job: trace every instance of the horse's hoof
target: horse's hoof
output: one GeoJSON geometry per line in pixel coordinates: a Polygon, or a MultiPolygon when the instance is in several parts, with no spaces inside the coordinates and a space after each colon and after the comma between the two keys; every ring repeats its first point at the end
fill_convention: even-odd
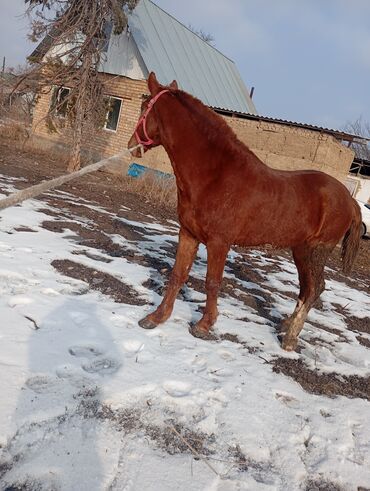
{"type": "Polygon", "coordinates": [[[152,321],[147,317],[146,317],[138,321],[139,326],[145,329],[153,329],[158,326],[157,325],[157,324],[152,321]]]}
{"type": "Polygon", "coordinates": [[[196,323],[195,325],[191,326],[190,326],[189,330],[190,334],[197,338],[205,340],[214,340],[217,338],[207,330],[198,326],[196,323]]]}
{"type": "Polygon", "coordinates": [[[289,337],[285,335],[282,340],[282,348],[286,351],[291,352],[289,351],[294,351],[297,349],[298,343],[298,339],[293,337],[289,337]]]}

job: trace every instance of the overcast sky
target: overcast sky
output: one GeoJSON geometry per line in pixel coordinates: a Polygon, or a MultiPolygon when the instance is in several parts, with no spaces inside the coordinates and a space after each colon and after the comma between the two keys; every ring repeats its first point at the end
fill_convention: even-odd
{"type": "MultiPolygon", "coordinates": [[[[216,47],[236,62],[242,77],[248,88],[255,86],[254,101],[259,114],[335,128],[340,128],[348,121],[353,121],[360,116],[370,122],[370,0],[155,0],[157,4],[187,25],[190,24],[214,35],[216,47]]],[[[25,58],[32,50],[33,45],[26,39],[27,21],[22,15],[24,11],[24,0],[0,0],[0,56],[6,56],[8,64],[13,66],[24,62],[25,58]]]]}

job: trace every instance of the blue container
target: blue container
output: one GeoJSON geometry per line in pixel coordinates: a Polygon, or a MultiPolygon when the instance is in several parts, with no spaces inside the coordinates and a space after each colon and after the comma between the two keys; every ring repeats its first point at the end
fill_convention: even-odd
{"type": "Polygon", "coordinates": [[[131,177],[136,178],[143,176],[146,172],[150,172],[152,173],[157,177],[161,179],[166,179],[175,177],[172,174],[166,173],[156,170],[154,170],[140,164],[135,163],[131,163],[128,168],[127,175],[131,177]]]}

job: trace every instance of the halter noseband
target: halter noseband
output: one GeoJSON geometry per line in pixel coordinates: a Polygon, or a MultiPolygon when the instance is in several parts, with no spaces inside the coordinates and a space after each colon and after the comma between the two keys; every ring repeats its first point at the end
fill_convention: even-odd
{"type": "Polygon", "coordinates": [[[154,140],[148,136],[146,128],[146,119],[148,115],[153,107],[156,101],[166,92],[170,92],[167,88],[161,91],[154,97],[149,101],[147,108],[144,114],[139,119],[134,131],[135,137],[138,143],[144,146],[149,146],[153,144],[154,140]],[[142,140],[137,132],[141,124],[143,127],[143,131],[146,141],[142,140]]]}

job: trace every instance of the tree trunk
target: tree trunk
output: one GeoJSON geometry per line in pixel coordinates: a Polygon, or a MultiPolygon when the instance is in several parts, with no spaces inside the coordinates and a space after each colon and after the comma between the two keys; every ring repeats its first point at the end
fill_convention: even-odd
{"type": "Polygon", "coordinates": [[[75,123],[73,134],[73,144],[69,161],[67,169],[68,172],[73,172],[79,170],[81,165],[82,136],[83,130],[82,125],[83,127],[83,118],[81,112],[81,108],[79,108],[77,117],[75,123]]]}
{"type": "Polygon", "coordinates": [[[87,101],[90,97],[89,88],[90,74],[92,66],[93,54],[92,50],[94,46],[90,46],[91,51],[87,52],[79,70],[80,74],[79,79],[79,89],[75,104],[75,118],[73,132],[73,142],[70,160],[67,169],[70,172],[76,171],[80,169],[81,161],[81,153],[83,141],[83,134],[85,119],[85,113],[87,105],[87,101]]]}

